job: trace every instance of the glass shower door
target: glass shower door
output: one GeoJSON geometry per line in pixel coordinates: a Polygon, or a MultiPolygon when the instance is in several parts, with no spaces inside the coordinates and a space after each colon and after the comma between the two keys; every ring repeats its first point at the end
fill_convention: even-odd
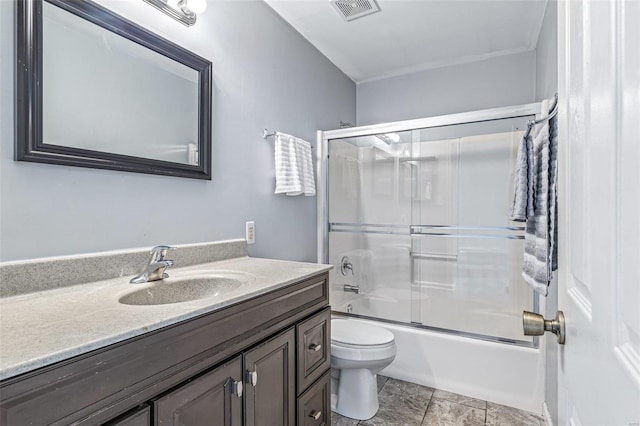
{"type": "Polygon", "coordinates": [[[420,325],[449,330],[492,340],[531,342],[531,338],[525,338],[522,333],[521,314],[523,309],[533,310],[535,301],[532,290],[523,283],[521,276],[523,245],[523,225],[509,220],[509,210],[513,188],[513,172],[518,143],[523,134],[517,127],[522,125],[522,120],[505,119],[486,122],[418,130],[414,132],[414,146],[412,151],[417,159],[414,182],[415,194],[412,205],[412,250],[413,286],[419,286],[420,308],[420,325]]]}
{"type": "Polygon", "coordinates": [[[412,185],[412,169],[406,161],[411,159],[411,132],[404,132],[331,140],[329,142],[329,262],[337,267],[331,272],[332,293],[331,301],[334,311],[397,322],[408,323],[412,322],[411,284],[409,263],[412,185]],[[352,266],[352,271],[347,268],[345,274],[340,266],[346,261],[352,266]]]}

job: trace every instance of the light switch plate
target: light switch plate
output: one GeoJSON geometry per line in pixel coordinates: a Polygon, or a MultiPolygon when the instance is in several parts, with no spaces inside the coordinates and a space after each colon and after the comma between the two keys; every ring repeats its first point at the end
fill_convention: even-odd
{"type": "Polygon", "coordinates": [[[246,224],[246,237],[247,244],[255,244],[255,222],[253,221],[247,221],[246,224]]]}

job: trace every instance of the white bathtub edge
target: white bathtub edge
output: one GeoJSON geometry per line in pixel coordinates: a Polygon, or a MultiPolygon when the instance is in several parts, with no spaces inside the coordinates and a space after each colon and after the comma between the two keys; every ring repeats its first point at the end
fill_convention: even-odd
{"type": "Polygon", "coordinates": [[[476,398],[529,411],[541,415],[544,399],[544,358],[540,349],[529,348],[468,338],[404,326],[354,318],[349,320],[375,324],[394,332],[399,353],[393,363],[381,372],[382,375],[476,398]]]}

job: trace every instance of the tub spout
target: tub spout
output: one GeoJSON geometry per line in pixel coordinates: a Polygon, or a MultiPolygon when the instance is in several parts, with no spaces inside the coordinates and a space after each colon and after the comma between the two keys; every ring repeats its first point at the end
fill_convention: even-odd
{"type": "Polygon", "coordinates": [[[357,285],[352,285],[346,284],[343,286],[343,290],[346,292],[353,292],[357,294],[359,294],[359,286],[357,285]]]}

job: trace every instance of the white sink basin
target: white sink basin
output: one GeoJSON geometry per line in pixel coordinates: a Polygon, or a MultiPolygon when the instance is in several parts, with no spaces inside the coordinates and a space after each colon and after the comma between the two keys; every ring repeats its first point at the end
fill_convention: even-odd
{"type": "Polygon", "coordinates": [[[237,289],[247,283],[254,281],[255,277],[249,274],[237,272],[216,273],[173,277],[151,283],[140,289],[131,292],[119,298],[119,303],[130,305],[157,305],[179,303],[218,297],[237,289]]]}

